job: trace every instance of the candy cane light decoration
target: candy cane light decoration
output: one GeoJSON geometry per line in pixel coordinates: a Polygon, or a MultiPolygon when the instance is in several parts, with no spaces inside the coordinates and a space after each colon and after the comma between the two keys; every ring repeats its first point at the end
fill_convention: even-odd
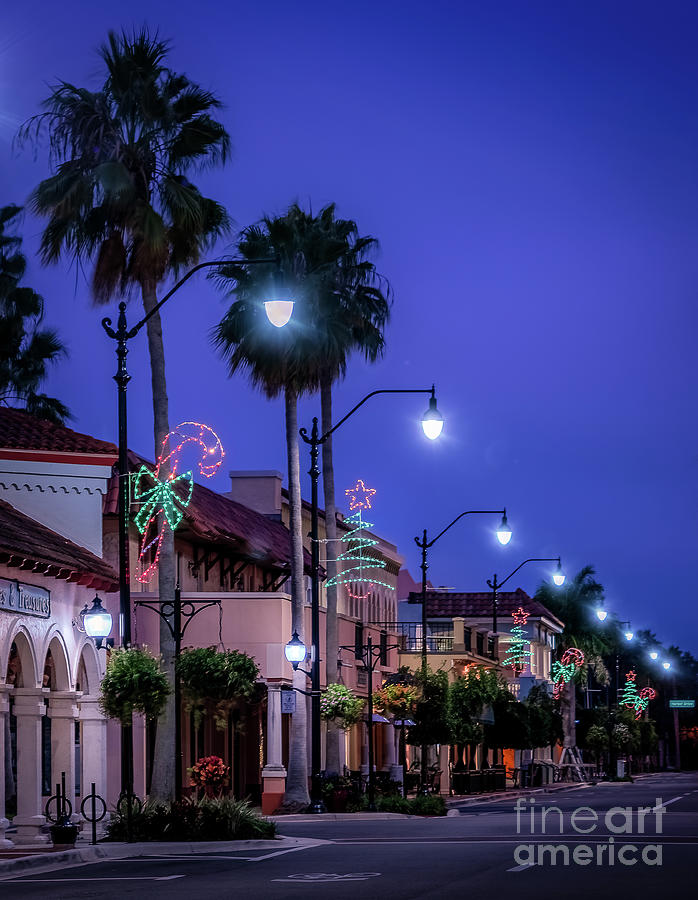
{"type": "Polygon", "coordinates": [[[209,426],[189,420],[180,424],[167,434],[162,443],[161,452],[152,471],[144,464],[133,476],[133,499],[140,502],[141,506],[133,520],[141,535],[139,554],[140,571],[135,576],[142,584],[150,581],[158,565],[164,533],[168,526],[173,532],[180,523],[193,494],[194,482],[192,469],[179,473],[185,448],[198,450],[198,471],[203,477],[210,478],[218,471],[225,455],[220,438],[209,426]],[[146,557],[155,548],[151,562],[146,562],[146,557]]]}

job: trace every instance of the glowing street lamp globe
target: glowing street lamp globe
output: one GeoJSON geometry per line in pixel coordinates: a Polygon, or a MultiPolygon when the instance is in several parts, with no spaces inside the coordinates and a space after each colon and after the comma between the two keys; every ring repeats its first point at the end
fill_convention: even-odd
{"type": "Polygon", "coordinates": [[[496,533],[500,544],[507,545],[511,539],[512,535],[512,531],[509,525],[505,511],[496,533]]]}
{"type": "Polygon", "coordinates": [[[596,610],[596,615],[599,620],[599,621],[604,622],[608,616],[608,612],[604,609],[600,608],[596,610]]]}
{"type": "Polygon", "coordinates": [[[264,301],[264,306],[267,317],[270,323],[276,327],[280,328],[286,325],[290,319],[293,312],[294,304],[294,300],[273,299],[264,301]]]}
{"type": "Polygon", "coordinates": [[[555,585],[559,587],[563,585],[566,577],[564,572],[562,569],[560,560],[558,561],[558,565],[556,570],[553,574],[552,578],[555,585]]]}
{"type": "Polygon", "coordinates": [[[100,642],[110,634],[112,626],[112,614],[103,608],[101,599],[96,595],[89,610],[86,605],[82,615],[84,629],[88,636],[100,642]]]}
{"type": "Polygon", "coordinates": [[[671,667],[671,662],[669,661],[664,661],[662,662],[662,666],[665,670],[669,670],[671,667]]]}
{"type": "Polygon", "coordinates": [[[422,417],[422,425],[423,431],[426,437],[431,440],[436,440],[441,434],[443,427],[443,417],[437,407],[436,396],[432,393],[429,403],[429,407],[422,417]]]}
{"type": "Polygon", "coordinates": [[[634,636],[634,632],[630,630],[629,630],[624,633],[625,638],[628,642],[632,641],[634,636]]]}
{"type": "Polygon", "coordinates": [[[285,646],[284,651],[285,656],[288,662],[290,662],[294,670],[298,669],[299,664],[306,659],[307,649],[304,643],[300,639],[296,631],[294,631],[292,638],[285,646]]]}
{"type": "Polygon", "coordinates": [[[658,659],[658,655],[659,655],[657,651],[650,651],[649,654],[650,658],[655,661],[658,659]]]}

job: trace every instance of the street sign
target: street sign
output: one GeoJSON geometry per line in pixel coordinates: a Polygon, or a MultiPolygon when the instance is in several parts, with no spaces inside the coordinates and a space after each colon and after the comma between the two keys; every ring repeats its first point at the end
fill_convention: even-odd
{"type": "Polygon", "coordinates": [[[281,713],[292,714],[296,712],[296,694],[295,690],[281,690],[281,713]]]}
{"type": "Polygon", "coordinates": [[[691,709],[695,708],[695,699],[670,699],[669,704],[670,708],[679,709],[691,709]]]}

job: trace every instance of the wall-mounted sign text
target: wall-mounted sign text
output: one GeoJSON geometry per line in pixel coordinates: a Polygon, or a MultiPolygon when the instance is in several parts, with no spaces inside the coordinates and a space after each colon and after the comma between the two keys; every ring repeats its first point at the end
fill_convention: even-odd
{"type": "Polygon", "coordinates": [[[21,614],[35,616],[43,618],[49,618],[51,613],[50,598],[50,593],[48,589],[8,579],[0,578],[0,610],[21,614]]]}

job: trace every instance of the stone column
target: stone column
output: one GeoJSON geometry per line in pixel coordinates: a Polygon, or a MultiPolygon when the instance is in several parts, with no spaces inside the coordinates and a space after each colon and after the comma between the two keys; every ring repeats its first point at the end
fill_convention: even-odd
{"type": "Polygon", "coordinates": [[[392,724],[383,725],[384,731],[384,748],[386,767],[389,771],[391,780],[402,782],[402,767],[398,762],[399,756],[397,744],[399,737],[399,729],[395,728],[392,724]]]}
{"type": "Polygon", "coordinates": [[[106,800],[107,796],[107,733],[106,720],[99,707],[97,697],[82,697],[79,706],[79,717],[81,724],[81,745],[82,757],[81,786],[81,797],[86,797],[91,792],[91,785],[94,781],[97,793],[106,800]]]}
{"type": "Polygon", "coordinates": [[[17,723],[17,814],[14,819],[17,832],[15,843],[25,845],[49,843],[49,835],[40,833],[45,821],[42,806],[41,771],[41,721],[45,711],[44,697],[47,692],[39,688],[14,688],[14,712],[17,723]]]}
{"type": "Polygon", "coordinates": [[[73,809],[73,814],[77,813],[75,807],[75,724],[78,718],[77,700],[81,697],[79,692],[71,691],[52,691],[49,695],[49,705],[48,714],[51,720],[51,786],[53,795],[56,785],[61,784],[61,775],[65,772],[65,788],[66,796],[73,809]]]}
{"type": "Polygon", "coordinates": [[[9,717],[9,694],[12,688],[3,684],[0,687],[0,849],[10,849],[13,845],[11,841],[5,838],[5,831],[9,824],[5,816],[6,792],[6,756],[11,751],[6,742],[7,724],[9,717]]]}
{"type": "Polygon", "coordinates": [[[440,783],[440,793],[444,796],[450,796],[450,771],[449,767],[450,747],[446,744],[441,744],[439,751],[439,769],[441,770],[440,783]]]}
{"type": "Polygon", "coordinates": [[[367,775],[369,770],[368,767],[368,724],[363,722],[360,726],[362,743],[361,752],[361,763],[360,770],[363,775],[367,775]]]}
{"type": "Polygon", "coordinates": [[[285,788],[286,770],[283,764],[282,751],[282,724],[281,701],[281,688],[279,684],[267,684],[267,712],[265,745],[266,749],[266,758],[265,765],[262,771],[263,783],[262,810],[265,815],[270,815],[278,808],[283,798],[285,788]]]}
{"type": "MultiPolygon", "coordinates": [[[[465,621],[463,617],[453,617],[453,654],[462,654],[466,652],[465,642],[464,627],[465,621]]],[[[466,650],[470,650],[469,646],[466,650]]]]}

